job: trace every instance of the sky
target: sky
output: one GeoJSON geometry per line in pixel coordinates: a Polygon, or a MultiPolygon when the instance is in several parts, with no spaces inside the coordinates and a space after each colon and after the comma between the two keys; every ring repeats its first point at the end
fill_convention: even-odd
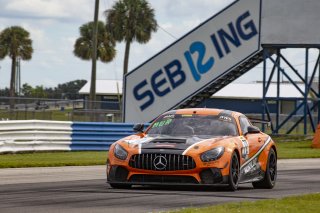
{"type": "MultiPolygon", "coordinates": [[[[8,27],[16,25],[21,26],[30,32],[33,43],[34,52],[31,61],[22,61],[21,66],[21,78],[22,84],[27,83],[33,86],[42,85],[45,87],[54,87],[59,84],[78,79],[90,80],[91,68],[91,61],[84,61],[78,58],[73,55],[73,46],[79,34],[79,27],[83,24],[93,20],[94,6],[94,0],[0,0],[0,31],[8,27]]],[[[157,32],[153,34],[152,39],[146,44],[133,43],[131,50],[129,62],[129,71],[133,69],[163,49],[232,2],[232,0],[185,0],[181,1],[173,0],[149,0],[151,7],[155,9],[155,14],[159,27],[157,32]]],[[[124,43],[117,43],[116,49],[117,53],[116,58],[111,63],[98,63],[97,74],[97,79],[121,79],[124,53],[124,43]]],[[[10,79],[11,59],[8,57],[0,61],[0,89],[9,86],[10,79]]],[[[253,71],[250,71],[238,80],[240,82],[247,82],[255,80],[261,80],[261,75],[256,75],[252,72],[262,72],[261,65],[253,71]]],[[[111,8],[115,0],[100,0],[100,6],[99,19],[105,21],[103,11],[111,8]]],[[[300,52],[292,51],[288,53],[294,59],[297,64],[303,64],[303,58],[299,57],[300,52]]]]}

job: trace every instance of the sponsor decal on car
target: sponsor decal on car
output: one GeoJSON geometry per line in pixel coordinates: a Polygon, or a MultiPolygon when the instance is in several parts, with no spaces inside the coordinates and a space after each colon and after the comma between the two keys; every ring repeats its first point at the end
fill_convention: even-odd
{"type": "Polygon", "coordinates": [[[147,137],[149,136],[139,139],[125,140],[123,140],[129,144],[137,144],[146,143],[154,139],[154,137],[147,137]]]}
{"type": "Polygon", "coordinates": [[[172,121],[172,119],[166,119],[168,120],[164,120],[154,123],[152,126],[152,128],[155,128],[164,126],[169,125],[172,121]]]}
{"type": "Polygon", "coordinates": [[[224,116],[221,115],[219,118],[219,120],[228,122],[232,122],[232,119],[230,117],[224,116]]]}
{"type": "Polygon", "coordinates": [[[249,153],[249,144],[247,140],[242,136],[241,135],[240,139],[242,143],[243,147],[241,148],[241,152],[242,156],[244,159],[248,159],[249,153]]]}

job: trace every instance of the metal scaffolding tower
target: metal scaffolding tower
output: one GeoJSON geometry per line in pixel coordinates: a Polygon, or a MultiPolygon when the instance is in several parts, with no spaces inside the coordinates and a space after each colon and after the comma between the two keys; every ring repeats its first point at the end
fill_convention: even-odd
{"type": "MultiPolygon", "coordinates": [[[[320,60],[320,49],[316,48],[318,55],[314,67],[309,67],[310,60],[309,59],[310,51],[311,47],[304,47],[305,53],[305,62],[304,75],[300,74],[296,67],[288,59],[282,51],[283,49],[292,47],[283,47],[279,46],[275,47],[270,47],[265,46],[263,52],[264,61],[263,62],[263,110],[262,118],[263,120],[267,117],[270,122],[271,120],[271,127],[272,133],[277,134],[284,132],[281,131],[285,124],[291,124],[290,128],[285,133],[289,134],[303,121],[303,134],[307,135],[308,119],[314,133],[316,124],[320,122],[320,105],[319,101],[320,95],[320,89],[319,85],[320,79],[320,68],[319,64],[320,60]],[[280,92],[280,83],[281,81],[280,74],[298,90],[302,97],[286,98],[288,97],[281,97],[280,92]],[[294,109],[282,121],[280,118],[280,101],[295,101],[296,103],[294,109]],[[276,74],[277,91],[276,97],[269,97],[267,96],[270,84],[276,74]],[[268,102],[272,101],[276,103],[276,110],[275,119],[273,119],[270,112],[268,102]],[[314,82],[317,71],[319,72],[318,77],[317,88],[312,88],[312,82],[314,82]],[[297,83],[293,78],[298,78],[304,85],[303,89],[297,85],[297,83]],[[270,71],[268,69],[267,64],[270,61],[273,65],[270,71]],[[317,118],[314,118],[313,113],[315,110],[317,114],[317,118]],[[303,113],[299,114],[298,111],[303,109],[303,113]],[[293,121],[292,117],[298,118],[293,121]],[[272,55],[269,53],[271,52],[275,53],[272,55]],[[274,51],[270,51],[271,48],[274,51]]],[[[292,48],[298,48],[293,46],[292,48]]]]}

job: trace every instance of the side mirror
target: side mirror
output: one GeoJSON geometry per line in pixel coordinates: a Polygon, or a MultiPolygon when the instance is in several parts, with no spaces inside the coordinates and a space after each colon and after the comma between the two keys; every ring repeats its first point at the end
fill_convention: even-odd
{"type": "Polygon", "coordinates": [[[248,126],[247,131],[246,135],[247,134],[253,134],[260,133],[260,129],[258,127],[254,126],[248,126]]]}
{"type": "Polygon", "coordinates": [[[144,128],[144,124],[138,123],[139,124],[135,124],[133,127],[133,131],[135,132],[142,133],[144,128]]]}

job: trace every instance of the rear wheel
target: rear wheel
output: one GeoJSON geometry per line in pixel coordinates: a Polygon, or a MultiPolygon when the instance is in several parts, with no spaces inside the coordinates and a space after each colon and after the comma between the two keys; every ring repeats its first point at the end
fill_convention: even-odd
{"type": "Polygon", "coordinates": [[[271,189],[275,186],[277,177],[277,158],[274,149],[269,150],[268,159],[267,167],[264,179],[261,179],[263,180],[257,182],[253,182],[252,184],[254,188],[260,188],[271,189]]]}
{"type": "Polygon", "coordinates": [[[233,191],[237,190],[239,181],[240,170],[240,166],[238,157],[236,153],[234,151],[233,153],[230,162],[230,167],[228,179],[229,184],[228,188],[233,191]]]}
{"type": "Polygon", "coordinates": [[[131,187],[131,185],[129,184],[119,184],[109,183],[110,186],[115,189],[130,189],[131,187]]]}

